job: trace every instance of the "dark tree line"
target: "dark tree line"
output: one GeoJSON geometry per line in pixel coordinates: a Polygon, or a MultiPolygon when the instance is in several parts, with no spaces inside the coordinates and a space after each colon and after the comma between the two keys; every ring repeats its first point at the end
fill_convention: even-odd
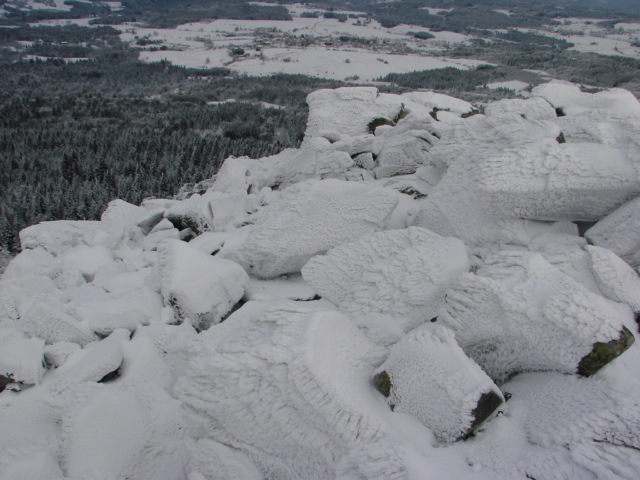
{"type": "MultiPolygon", "coordinates": [[[[298,146],[303,138],[307,114],[305,96],[314,89],[340,86],[339,82],[294,75],[280,75],[264,78],[233,76],[225,69],[197,70],[175,67],[166,62],[144,64],[137,61],[136,54],[107,37],[103,48],[93,49],[89,61],[68,64],[59,58],[46,61],[21,61],[17,53],[4,50],[0,57],[0,249],[15,251],[19,248],[17,232],[28,225],[45,220],[68,219],[97,219],[109,201],[117,197],[136,204],[148,196],[171,197],[183,184],[198,182],[215,174],[226,157],[246,155],[256,158],[277,153],[285,148],[298,146]],[[265,108],[260,102],[278,104],[282,108],[265,108]],[[236,102],[218,103],[233,98],[236,102]]],[[[100,36],[105,31],[88,29],[73,34],[95,33],[100,36]]],[[[51,43],[40,43],[51,48],[60,43],[51,37],[51,43]]],[[[60,38],[67,38],[73,32],[65,31],[60,38]]],[[[31,34],[28,28],[23,30],[24,38],[31,34]]]]}

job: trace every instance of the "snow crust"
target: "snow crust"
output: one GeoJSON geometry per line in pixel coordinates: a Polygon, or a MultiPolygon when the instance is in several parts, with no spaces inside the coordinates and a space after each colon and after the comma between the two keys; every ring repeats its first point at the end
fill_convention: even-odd
{"type": "Polygon", "coordinates": [[[40,480],[87,479],[231,480],[276,479],[373,480],[635,479],[640,468],[639,443],[640,349],[637,343],[588,379],[576,375],[585,354],[620,337],[623,327],[637,337],[640,302],[640,239],[637,167],[640,156],[640,112],[636,98],[618,89],[590,95],[569,84],[551,82],[534,90],[532,98],[500,101],[480,107],[432,91],[382,95],[372,87],[316,92],[309,96],[310,118],[303,146],[263,158],[228,158],[216,176],[169,199],[147,199],[138,206],[114,199],[98,221],[47,221],[21,231],[22,252],[5,268],[0,284],[0,478],[40,480]],[[489,392],[509,400],[465,441],[480,396],[489,392]],[[377,374],[385,370],[390,377],[389,397],[376,388],[377,374]]]}

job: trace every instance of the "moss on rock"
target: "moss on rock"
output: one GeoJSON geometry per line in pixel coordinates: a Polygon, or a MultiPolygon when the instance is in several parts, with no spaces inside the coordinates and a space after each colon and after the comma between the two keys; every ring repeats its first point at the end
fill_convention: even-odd
{"type": "Polygon", "coordinates": [[[581,360],[577,369],[577,373],[584,376],[590,376],[594,374],[604,366],[619,356],[629,348],[633,344],[635,340],[632,333],[624,326],[618,338],[606,343],[598,342],[594,344],[592,351],[581,360]]]}

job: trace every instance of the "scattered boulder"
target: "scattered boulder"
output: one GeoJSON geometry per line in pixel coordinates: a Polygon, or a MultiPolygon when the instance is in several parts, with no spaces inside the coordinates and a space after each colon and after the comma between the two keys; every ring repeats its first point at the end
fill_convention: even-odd
{"type": "Polygon", "coordinates": [[[241,266],[234,262],[205,254],[183,242],[175,240],[169,240],[163,244],[159,250],[159,263],[163,297],[166,304],[173,308],[176,316],[180,321],[188,321],[200,329],[205,329],[221,320],[243,296],[249,283],[249,278],[241,266]]]}
{"type": "Polygon", "coordinates": [[[473,359],[496,381],[503,381],[519,372],[553,370],[569,373],[593,373],[624,352],[633,341],[625,330],[623,320],[633,318],[631,310],[591,292],[555,268],[539,255],[526,252],[509,252],[505,251],[489,259],[475,274],[463,274],[447,293],[446,304],[437,319],[454,330],[456,339],[467,355],[473,359]],[[579,367],[585,358],[590,367],[579,367]]]}
{"type": "Polygon", "coordinates": [[[599,221],[585,233],[585,237],[593,244],[611,250],[634,268],[640,267],[640,198],[636,198],[621,206],[599,221]]]}
{"type": "Polygon", "coordinates": [[[45,303],[38,303],[26,313],[19,323],[21,329],[30,336],[40,338],[50,345],[59,342],[72,342],[82,346],[90,342],[95,340],[93,333],[85,324],[80,323],[73,317],[57,309],[52,305],[45,303]]]}
{"type": "Polygon", "coordinates": [[[581,91],[579,86],[568,82],[554,80],[537,86],[532,91],[532,96],[542,97],[562,112],[562,115],[579,115],[594,109],[606,109],[627,116],[640,116],[640,103],[631,92],[618,88],[609,89],[594,93],[586,93],[581,91]]]}
{"type": "Polygon", "coordinates": [[[330,90],[326,89],[313,92],[307,96],[307,102],[309,106],[309,115],[305,137],[323,136],[333,139],[338,139],[344,136],[354,136],[374,132],[376,126],[384,124],[395,124],[404,108],[400,96],[385,94],[380,94],[375,87],[347,87],[330,90]]]}
{"type": "Polygon", "coordinates": [[[357,239],[367,234],[384,229],[398,201],[397,195],[390,190],[361,183],[349,182],[329,179],[322,181],[314,180],[291,186],[260,212],[260,216],[253,227],[246,242],[231,258],[242,264],[248,272],[262,278],[272,278],[286,273],[299,272],[309,258],[337,246],[357,239]]]}
{"type": "Polygon", "coordinates": [[[90,327],[92,331],[102,335],[108,335],[118,329],[125,329],[131,331],[142,325],[147,325],[160,318],[163,305],[163,299],[159,294],[146,287],[142,287],[123,295],[83,302],[77,305],[75,309],[76,315],[90,327]]]}
{"type": "Polygon", "coordinates": [[[640,180],[635,166],[624,150],[599,144],[559,144],[553,140],[517,149],[507,150],[480,161],[479,187],[482,199],[492,212],[502,218],[524,219],[550,221],[568,220],[573,221],[596,221],[624,203],[640,194],[640,180]]]}
{"type": "Polygon", "coordinates": [[[79,245],[84,244],[102,231],[102,226],[101,222],[95,221],[71,221],[62,220],[56,221],[43,222],[23,229],[20,233],[21,250],[34,249],[40,246],[55,256],[59,255],[70,249],[79,245]]]}
{"type": "Polygon", "coordinates": [[[515,113],[521,115],[526,119],[530,121],[543,120],[555,120],[557,116],[554,107],[547,101],[540,97],[534,97],[526,99],[505,99],[486,105],[484,115],[491,117],[493,116],[498,117],[507,114],[511,114],[515,113]]]}
{"type": "Polygon", "coordinates": [[[45,370],[44,359],[44,348],[45,344],[44,340],[36,338],[26,338],[23,333],[14,329],[6,328],[0,328],[0,375],[4,378],[3,383],[7,384],[7,380],[30,385],[41,383],[45,370]]]}
{"type": "Polygon", "coordinates": [[[196,439],[207,438],[232,446],[249,456],[264,478],[295,479],[318,479],[335,478],[336,463],[347,454],[350,448],[378,440],[389,434],[388,422],[383,418],[391,413],[378,401],[370,385],[370,373],[382,360],[386,350],[370,343],[344,315],[334,311],[315,310],[289,305],[259,309],[249,308],[249,313],[241,315],[249,303],[228,320],[204,333],[202,353],[193,357],[185,374],[176,385],[180,400],[192,410],[191,427],[196,439]]]}
{"type": "Polygon", "coordinates": [[[389,230],[368,235],[357,241],[335,247],[325,255],[313,257],[302,269],[302,275],[321,297],[337,305],[341,311],[357,316],[377,314],[387,314],[412,320],[406,322],[406,329],[436,317],[444,301],[445,292],[460,274],[470,270],[469,256],[463,243],[459,239],[442,237],[428,230],[417,227],[410,227],[403,230],[389,230]]]}
{"type": "Polygon", "coordinates": [[[413,331],[392,347],[388,358],[379,368],[374,378],[376,385],[395,411],[414,415],[431,430],[440,442],[449,443],[468,437],[484,421],[489,418],[504,401],[504,397],[498,388],[476,363],[469,359],[455,341],[453,332],[444,327],[427,325],[413,331]]]}

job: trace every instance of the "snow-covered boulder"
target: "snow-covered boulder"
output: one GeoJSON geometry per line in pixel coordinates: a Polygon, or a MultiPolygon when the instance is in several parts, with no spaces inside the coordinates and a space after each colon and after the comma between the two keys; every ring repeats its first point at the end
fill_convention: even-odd
{"type": "Polygon", "coordinates": [[[109,478],[114,478],[173,480],[186,477],[187,452],[184,443],[185,429],[179,403],[160,388],[151,383],[137,388],[126,388],[110,385],[94,385],[81,390],[66,410],[62,418],[62,432],[60,444],[60,463],[71,478],[89,478],[97,472],[109,478]]]}
{"type": "Polygon", "coordinates": [[[455,341],[453,332],[442,326],[426,325],[413,331],[392,347],[388,359],[380,366],[375,378],[376,385],[387,398],[394,411],[406,413],[416,416],[421,422],[431,430],[439,441],[449,443],[468,436],[504,402],[504,397],[498,388],[476,363],[469,359],[455,341]]]}
{"type": "Polygon", "coordinates": [[[172,306],[179,320],[189,320],[196,328],[205,329],[221,320],[243,296],[248,285],[249,278],[241,266],[234,262],[205,254],[183,242],[176,240],[169,240],[159,250],[159,263],[162,286],[162,295],[166,304],[172,306]]]}
{"type": "Polygon", "coordinates": [[[72,342],[82,346],[96,339],[93,334],[86,324],[80,323],[73,317],[56,308],[48,303],[41,302],[37,304],[26,313],[19,323],[21,329],[30,336],[39,338],[43,340],[48,344],[53,344],[59,342],[72,342]]]}
{"type": "Polygon", "coordinates": [[[585,233],[585,237],[593,244],[611,250],[633,267],[636,268],[640,267],[640,198],[638,198],[626,203],[602,219],[592,227],[585,233]]]}
{"type": "Polygon", "coordinates": [[[407,323],[406,328],[425,322],[436,316],[444,301],[445,292],[457,277],[470,269],[469,257],[463,242],[454,238],[445,238],[420,227],[410,227],[402,230],[389,230],[368,235],[357,241],[339,246],[329,251],[326,255],[313,257],[302,269],[303,277],[319,295],[337,305],[341,311],[357,316],[369,316],[373,314],[387,314],[412,319],[407,323]]]}
{"type": "Polygon", "coordinates": [[[581,92],[579,85],[561,81],[553,81],[535,87],[532,92],[533,96],[542,97],[566,115],[578,115],[593,109],[606,109],[627,116],[640,116],[640,103],[632,93],[624,89],[616,88],[601,91],[593,94],[581,92]]]}
{"type": "Polygon", "coordinates": [[[517,113],[521,115],[526,119],[530,121],[539,120],[555,120],[557,116],[554,107],[547,101],[539,97],[524,99],[505,99],[486,105],[484,115],[491,117],[498,117],[507,114],[517,113]]]}
{"type": "Polygon", "coordinates": [[[586,239],[573,235],[543,235],[535,239],[529,246],[529,250],[540,254],[551,264],[593,293],[599,294],[611,300],[627,304],[635,312],[640,311],[640,279],[635,271],[613,252],[607,249],[587,245],[586,239]]]}
{"type": "Polygon", "coordinates": [[[108,335],[118,329],[126,329],[134,332],[139,325],[146,325],[160,318],[163,305],[163,299],[159,294],[146,287],[143,287],[123,295],[83,302],[77,305],[75,309],[76,316],[88,325],[92,331],[102,335],[108,335]]]}
{"type": "Polygon", "coordinates": [[[38,384],[42,379],[45,371],[44,358],[44,340],[37,338],[26,338],[23,333],[14,329],[6,328],[0,328],[0,377],[4,377],[13,381],[25,384],[38,384]]]}
{"type": "MultiPolygon", "coordinates": [[[[232,157],[226,159],[216,176],[216,181],[210,190],[214,192],[221,192],[236,196],[252,193],[257,195],[266,187],[276,190],[285,188],[290,185],[311,179],[334,178],[344,178],[350,168],[355,165],[349,153],[347,148],[338,148],[332,145],[327,139],[320,137],[305,138],[299,149],[287,149],[275,155],[258,159],[251,159],[247,157],[236,158],[232,157]]],[[[369,149],[369,141],[365,147],[360,147],[359,152],[369,149]]]]}
{"type": "Polygon", "coordinates": [[[340,181],[330,179],[321,181],[313,180],[292,186],[282,192],[281,196],[262,210],[245,243],[231,258],[242,264],[248,272],[263,278],[269,278],[288,273],[299,272],[308,259],[331,248],[385,228],[392,213],[398,202],[397,196],[390,190],[361,183],[340,181]]]}
{"type": "Polygon", "coordinates": [[[150,212],[145,208],[131,204],[122,200],[117,199],[110,202],[101,216],[101,222],[104,228],[109,232],[124,228],[135,227],[140,223],[145,221],[144,225],[148,228],[153,221],[157,222],[161,221],[162,216],[161,214],[162,210],[158,211],[155,215],[150,215],[150,212]]]}
{"type": "Polygon", "coordinates": [[[521,148],[506,150],[499,154],[493,155],[479,162],[480,173],[479,184],[482,199],[491,211],[502,218],[520,218],[538,220],[571,220],[594,221],[606,215],[624,203],[640,194],[640,181],[636,167],[624,150],[599,144],[559,144],[553,140],[521,148]]]}
{"type": "Polygon", "coordinates": [[[308,95],[306,100],[309,106],[309,114],[305,137],[323,136],[333,141],[338,140],[344,136],[354,136],[374,132],[376,126],[384,124],[392,125],[396,123],[403,109],[402,97],[388,94],[380,94],[376,87],[347,87],[332,90],[326,89],[313,92],[308,95]]]}
{"type": "Polygon", "coordinates": [[[374,170],[376,178],[385,178],[397,175],[402,175],[414,173],[419,167],[428,162],[429,158],[428,150],[432,144],[429,143],[430,137],[426,132],[418,131],[414,131],[398,137],[391,139],[381,150],[376,158],[377,166],[374,170]]]}
{"type": "Polygon", "coordinates": [[[591,263],[591,270],[600,291],[604,296],[612,300],[625,303],[635,312],[640,312],[640,279],[635,271],[613,252],[607,249],[595,246],[586,246],[585,248],[589,255],[591,263]]]}
{"type": "Polygon", "coordinates": [[[60,255],[58,260],[61,269],[65,271],[75,270],[79,271],[88,282],[91,282],[100,268],[108,266],[114,263],[115,259],[111,250],[104,246],[99,245],[95,246],[82,245],[78,245],[66,251],[60,255]]]}
{"type": "Polygon", "coordinates": [[[249,456],[264,478],[322,480],[336,477],[336,464],[348,455],[351,449],[384,439],[392,429],[386,418],[393,413],[380,401],[371,383],[371,374],[384,358],[385,350],[370,343],[344,315],[334,311],[313,310],[292,305],[254,309],[243,315],[249,303],[226,321],[203,334],[204,345],[199,354],[194,355],[184,377],[178,380],[175,390],[188,409],[192,430],[196,439],[214,439],[249,456]]]}
{"type": "Polygon", "coordinates": [[[444,111],[456,114],[459,116],[466,114],[470,114],[474,109],[472,104],[463,100],[443,94],[432,92],[410,92],[402,94],[402,97],[407,99],[412,102],[422,106],[426,108],[430,111],[444,111]]]}
{"type": "Polygon", "coordinates": [[[32,249],[38,247],[42,247],[56,257],[69,249],[88,242],[101,232],[102,226],[101,222],[93,221],[71,221],[62,220],[56,221],[43,222],[23,229],[20,233],[21,250],[32,249]]]}
{"type": "Polygon", "coordinates": [[[552,223],[516,218],[503,218],[488,205],[486,196],[480,191],[481,165],[484,160],[501,154],[506,149],[516,152],[538,142],[555,141],[561,130],[554,124],[528,121],[519,114],[506,114],[498,117],[476,115],[442,129],[441,138],[430,150],[431,162],[436,168],[431,178],[441,180],[430,190],[428,198],[419,204],[419,209],[412,218],[412,224],[426,228],[444,236],[454,236],[461,239],[470,247],[495,243],[505,243],[527,245],[537,236],[546,233],[577,233],[576,226],[567,222],[552,223]]]}
{"type": "Polygon", "coordinates": [[[555,268],[539,255],[526,252],[503,252],[487,260],[475,274],[463,274],[447,293],[446,302],[438,319],[454,330],[457,341],[467,355],[473,359],[495,380],[502,381],[519,372],[549,370],[590,375],[625,351],[633,342],[633,336],[624,326],[624,321],[634,317],[629,307],[615,303],[589,291],[555,268]]]}

